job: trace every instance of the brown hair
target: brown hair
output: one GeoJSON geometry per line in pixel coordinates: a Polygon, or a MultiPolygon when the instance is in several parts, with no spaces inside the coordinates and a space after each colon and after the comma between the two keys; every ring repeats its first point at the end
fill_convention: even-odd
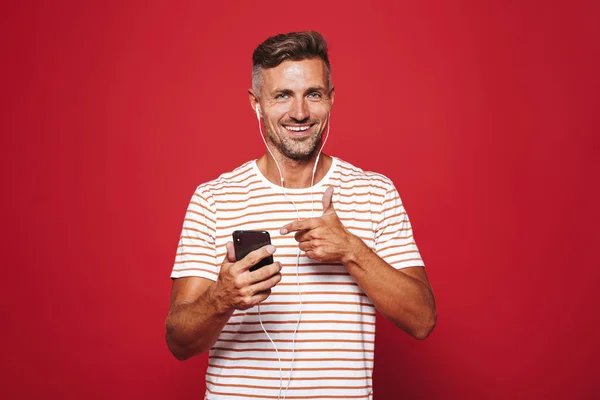
{"type": "Polygon", "coordinates": [[[260,86],[262,86],[262,69],[267,68],[273,68],[285,61],[299,61],[307,59],[318,58],[323,60],[327,69],[329,89],[331,87],[331,78],[330,65],[327,52],[327,43],[320,33],[313,31],[306,31],[304,32],[293,32],[285,34],[281,34],[268,38],[255,49],[252,56],[253,63],[252,82],[252,88],[256,95],[260,96],[260,86]]]}

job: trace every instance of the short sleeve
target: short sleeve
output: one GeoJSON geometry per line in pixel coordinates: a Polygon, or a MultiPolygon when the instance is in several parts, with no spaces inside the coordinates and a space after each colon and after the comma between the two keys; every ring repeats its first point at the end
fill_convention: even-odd
{"type": "Polygon", "coordinates": [[[409,219],[396,189],[390,181],[391,186],[387,191],[385,195],[380,213],[380,218],[377,225],[376,240],[375,250],[378,255],[393,267],[397,269],[419,266],[423,267],[424,265],[415,241],[409,219]]]}
{"type": "Polygon", "coordinates": [[[216,281],[221,263],[217,263],[215,242],[216,236],[216,211],[214,201],[210,195],[198,188],[193,195],[188,207],[185,217],[177,251],[174,266],[170,278],[193,277],[201,277],[216,281]]]}

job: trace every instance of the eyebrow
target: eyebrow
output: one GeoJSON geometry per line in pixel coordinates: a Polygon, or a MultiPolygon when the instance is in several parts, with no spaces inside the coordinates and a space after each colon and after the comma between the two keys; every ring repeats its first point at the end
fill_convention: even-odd
{"type": "Polygon", "coordinates": [[[313,92],[317,91],[326,92],[326,89],[324,87],[320,86],[315,86],[317,87],[309,87],[306,91],[305,93],[313,92]]]}
{"type": "Polygon", "coordinates": [[[290,89],[283,89],[275,88],[277,89],[273,90],[271,94],[273,95],[278,94],[292,95],[294,92],[290,89]]]}
{"type": "MultiPolygon", "coordinates": [[[[273,93],[271,94],[281,94],[290,95],[294,94],[294,91],[290,89],[281,89],[277,88],[271,92],[273,93]]],[[[325,93],[326,91],[324,87],[320,86],[313,86],[315,87],[310,87],[305,90],[304,93],[309,93],[317,91],[325,93]]]]}

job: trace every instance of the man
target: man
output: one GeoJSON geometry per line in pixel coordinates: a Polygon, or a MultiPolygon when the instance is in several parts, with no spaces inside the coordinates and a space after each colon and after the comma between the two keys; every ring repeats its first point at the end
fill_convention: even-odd
{"type": "Polygon", "coordinates": [[[340,159],[320,154],[335,96],[331,78],[326,42],[317,32],[298,32],[269,38],[256,49],[253,56],[252,88],[249,92],[250,105],[264,124],[266,152],[263,156],[198,187],[187,211],[174,268],[171,307],[166,324],[168,347],[177,358],[183,360],[211,349],[206,377],[206,399],[325,399],[340,398],[372,399],[372,380],[376,308],[403,331],[418,339],[424,339],[431,333],[436,321],[434,297],[412,234],[410,223],[393,183],[383,175],[363,171],[340,159]],[[234,230],[267,230],[271,235],[272,245],[256,250],[237,262],[230,237],[234,230]],[[271,254],[276,262],[251,272],[249,268],[271,254]]]}

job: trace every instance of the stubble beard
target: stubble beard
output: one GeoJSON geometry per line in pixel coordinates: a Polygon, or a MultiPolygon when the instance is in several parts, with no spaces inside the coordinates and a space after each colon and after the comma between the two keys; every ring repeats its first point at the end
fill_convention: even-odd
{"type": "Polygon", "coordinates": [[[293,139],[285,136],[279,137],[273,134],[270,129],[266,129],[268,138],[281,154],[290,159],[296,161],[306,161],[312,158],[312,156],[316,154],[320,146],[323,133],[317,135],[299,139],[293,139]]]}

